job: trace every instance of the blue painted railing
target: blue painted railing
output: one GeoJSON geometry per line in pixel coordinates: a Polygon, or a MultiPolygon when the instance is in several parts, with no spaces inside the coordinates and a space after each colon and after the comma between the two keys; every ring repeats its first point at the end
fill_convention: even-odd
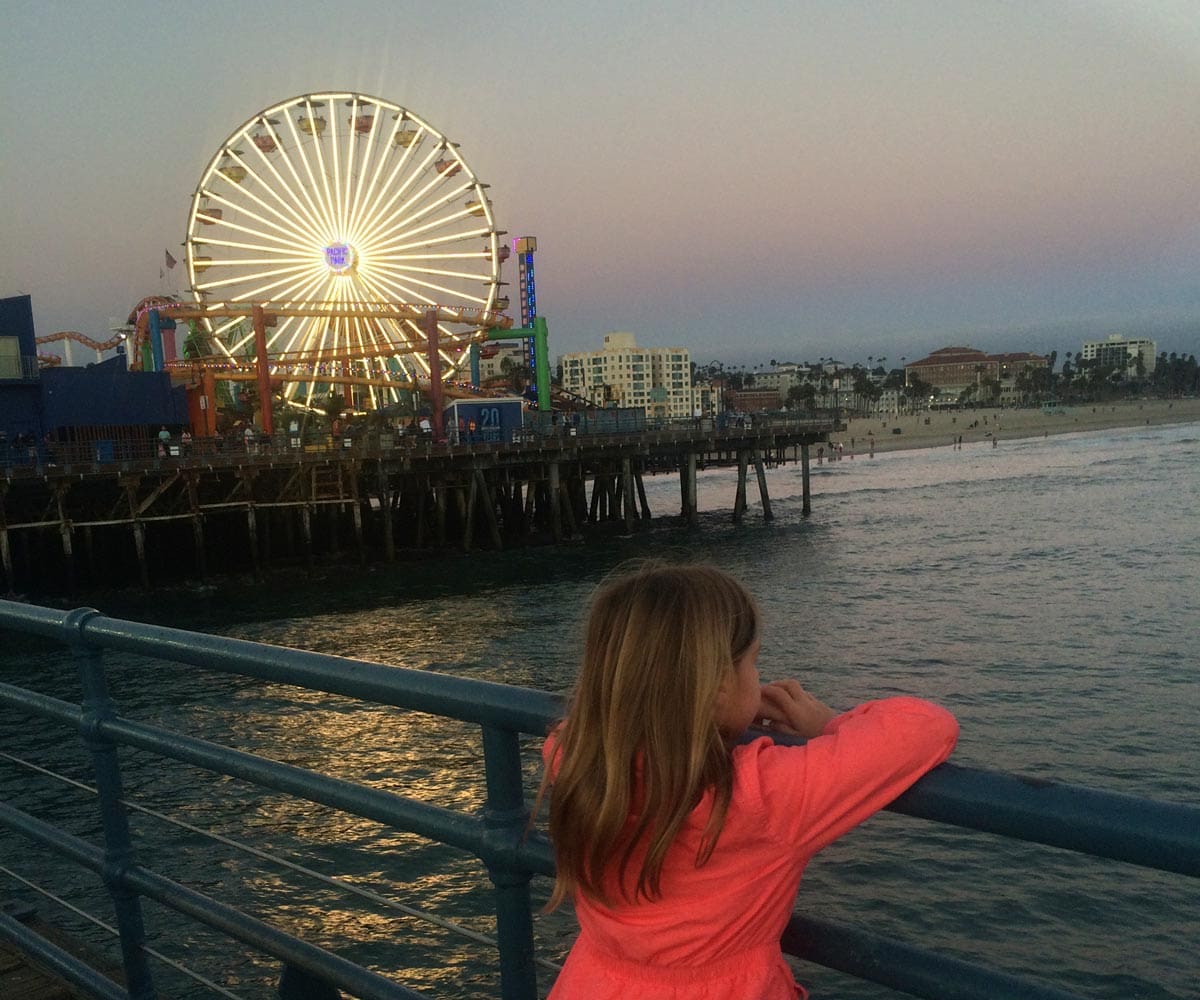
{"type": "MultiPolygon", "coordinates": [[[[147,898],[360,997],[376,1000],[417,997],[418,993],[139,865],[132,846],[116,747],[133,747],[326,805],[465,850],[482,860],[494,885],[501,990],[505,1000],[531,1000],[538,995],[529,886],[531,875],[552,875],[554,856],[544,836],[527,833],[529,813],[523,786],[519,736],[544,733],[563,710],[560,699],[543,692],[113,619],[87,609],[65,612],[0,600],[0,627],[61,641],[69,646],[83,682],[81,707],[9,684],[0,684],[0,704],[77,730],[93,756],[106,847],[102,850],[6,803],[0,803],[0,823],[100,876],[113,898],[127,989],[0,912],[0,938],[7,938],[94,998],[152,1000],[154,994],[140,900],[147,898]],[[481,726],[487,799],[482,816],[463,814],[120,717],[108,691],[103,652],[125,652],[457,719],[481,726]]],[[[914,816],[1194,877],[1200,874],[1200,809],[947,764],[928,775],[889,808],[914,816]]],[[[1066,1000],[1074,995],[830,921],[795,916],[782,937],[785,950],[798,957],[929,1000],[1066,1000]]]]}

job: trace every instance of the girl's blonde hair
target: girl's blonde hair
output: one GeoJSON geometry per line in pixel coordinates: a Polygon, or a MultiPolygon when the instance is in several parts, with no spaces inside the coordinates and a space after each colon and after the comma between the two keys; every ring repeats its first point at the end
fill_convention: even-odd
{"type": "Polygon", "coordinates": [[[549,909],[558,905],[575,890],[607,903],[606,876],[615,872],[622,896],[658,898],[664,857],[686,819],[708,789],[714,789],[714,801],[696,860],[697,867],[709,859],[720,833],[733,789],[729,747],[714,718],[719,689],[759,636],[759,613],[747,590],[726,573],[708,565],[672,565],[646,562],[602,584],[593,598],[587,620],[582,665],[567,719],[556,734],[556,750],[543,785],[552,784],[549,825],[557,859],[557,878],[549,909]],[[642,847],[646,851],[631,894],[628,880],[631,857],[642,847]]]}

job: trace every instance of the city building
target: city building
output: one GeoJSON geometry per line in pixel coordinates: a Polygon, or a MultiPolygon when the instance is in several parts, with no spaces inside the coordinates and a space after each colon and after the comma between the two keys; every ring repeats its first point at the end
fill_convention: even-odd
{"type": "Polygon", "coordinates": [[[1113,366],[1119,371],[1137,374],[1137,364],[1140,357],[1143,367],[1142,375],[1149,375],[1154,371],[1156,360],[1156,345],[1154,341],[1142,338],[1134,339],[1126,338],[1119,334],[1111,334],[1103,341],[1084,341],[1082,347],[1082,356],[1085,361],[1094,361],[1103,366],[1113,366]]]}
{"type": "Polygon", "coordinates": [[[986,383],[997,383],[998,395],[993,401],[1005,403],[1015,400],[1018,394],[1017,379],[1021,373],[1048,366],[1048,358],[1027,352],[988,354],[972,347],[945,347],[924,358],[905,365],[906,386],[916,378],[932,386],[941,396],[956,396],[973,387],[977,390],[986,383]]]}
{"type": "Polygon", "coordinates": [[[779,410],[782,404],[779,392],[775,389],[752,387],[739,390],[727,390],[725,394],[728,410],[745,413],[779,410]]]}
{"type": "Polygon", "coordinates": [[[563,388],[602,407],[642,408],[649,419],[691,418],[696,415],[689,351],[681,347],[653,348],[638,346],[632,332],[612,332],[604,336],[604,346],[598,351],[564,354],[561,359],[563,388]]]}
{"type": "Polygon", "coordinates": [[[724,411],[722,396],[722,387],[714,382],[705,380],[693,380],[692,393],[692,412],[694,416],[715,417],[724,411]]]}

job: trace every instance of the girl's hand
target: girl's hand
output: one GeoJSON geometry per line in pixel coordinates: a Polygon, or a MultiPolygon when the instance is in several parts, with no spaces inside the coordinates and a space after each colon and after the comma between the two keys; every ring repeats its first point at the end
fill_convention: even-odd
{"type": "Polygon", "coordinates": [[[803,689],[799,682],[793,678],[769,683],[761,686],[760,718],[769,728],[806,739],[820,735],[827,723],[836,716],[837,712],[803,689]]]}

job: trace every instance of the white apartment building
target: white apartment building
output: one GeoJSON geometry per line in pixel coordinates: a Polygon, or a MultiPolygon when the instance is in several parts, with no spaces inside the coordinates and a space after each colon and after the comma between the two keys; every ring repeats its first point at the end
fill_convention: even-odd
{"type": "Polygon", "coordinates": [[[604,347],[597,351],[565,354],[561,358],[564,389],[589,400],[595,405],[640,408],[645,410],[647,417],[657,419],[693,417],[696,401],[693,396],[690,355],[683,347],[653,348],[639,347],[632,332],[612,332],[604,336],[604,347]]]}
{"type": "Polygon", "coordinates": [[[789,390],[802,380],[808,368],[793,364],[785,364],[762,370],[756,370],[750,373],[754,377],[750,387],[756,389],[772,389],[777,391],[782,399],[786,398],[789,390]]]}
{"type": "Polygon", "coordinates": [[[519,340],[489,342],[481,345],[479,362],[480,378],[482,383],[505,374],[503,363],[505,359],[516,365],[525,366],[524,354],[525,344],[519,340]]]}
{"type": "Polygon", "coordinates": [[[1119,334],[1113,334],[1103,341],[1083,341],[1082,354],[1084,360],[1097,360],[1102,364],[1113,364],[1123,371],[1135,372],[1138,356],[1142,359],[1145,374],[1149,375],[1154,371],[1156,360],[1156,343],[1148,339],[1134,339],[1126,338],[1119,334]]]}
{"type": "Polygon", "coordinates": [[[724,411],[723,396],[721,388],[708,381],[693,382],[692,395],[692,412],[695,417],[715,417],[724,411]]]}

